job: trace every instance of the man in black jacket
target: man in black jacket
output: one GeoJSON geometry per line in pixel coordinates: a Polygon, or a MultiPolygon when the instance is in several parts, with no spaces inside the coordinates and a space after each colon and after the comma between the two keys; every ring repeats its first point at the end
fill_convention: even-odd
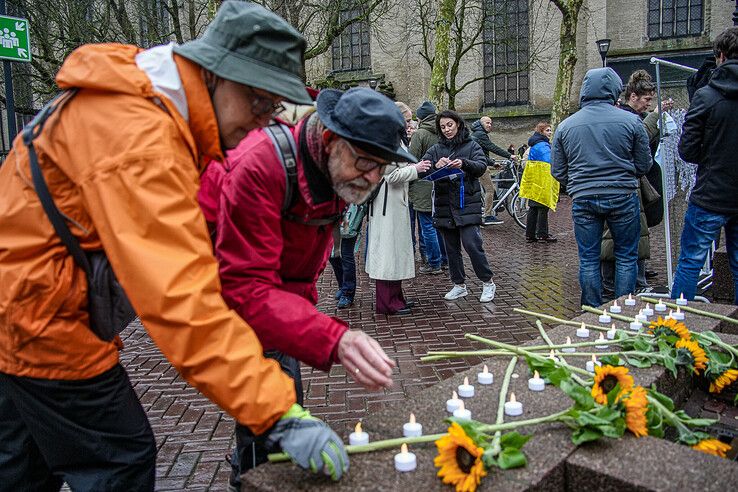
{"type": "Polygon", "coordinates": [[[738,141],[738,127],[734,116],[738,113],[738,26],[726,30],[715,39],[714,50],[717,67],[713,73],[708,84],[696,91],[685,119],[678,151],[684,160],[698,164],[696,183],[690,197],[681,239],[681,252],[671,292],[673,299],[683,294],[688,299],[693,299],[700,268],[704,263],[711,244],[724,226],[727,251],[736,289],[734,302],[738,305],[738,197],[738,155],[734,144],[738,141]]]}
{"type": "Polygon", "coordinates": [[[471,125],[471,138],[481,146],[484,151],[487,158],[488,167],[484,174],[479,179],[481,184],[484,189],[484,202],[483,225],[495,225],[504,223],[492,213],[495,190],[495,186],[493,177],[501,171],[490,166],[491,162],[489,158],[490,152],[506,159],[514,158],[513,154],[511,154],[491,141],[488,136],[492,129],[492,119],[488,116],[483,116],[471,125]]]}

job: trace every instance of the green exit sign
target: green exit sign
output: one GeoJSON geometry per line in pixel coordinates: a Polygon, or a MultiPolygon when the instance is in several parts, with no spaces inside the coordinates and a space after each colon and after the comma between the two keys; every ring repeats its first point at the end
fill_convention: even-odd
{"type": "Polygon", "coordinates": [[[29,23],[27,19],[7,16],[0,16],[0,59],[14,61],[27,62],[31,62],[31,52],[29,28],[29,23]]]}

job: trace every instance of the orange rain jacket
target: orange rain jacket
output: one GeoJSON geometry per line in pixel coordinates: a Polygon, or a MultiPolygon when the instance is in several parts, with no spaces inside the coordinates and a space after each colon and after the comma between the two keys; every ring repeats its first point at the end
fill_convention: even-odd
{"type": "MultiPolygon", "coordinates": [[[[186,380],[256,434],[264,432],[295,403],[294,385],[274,361],[263,359],[261,346],[252,329],[223,302],[215,257],[198,201],[199,174],[209,158],[222,159],[216,118],[198,65],[174,54],[174,58],[188,103],[189,121],[185,120],[166,96],[155,92],[147,74],[138,68],[133,57],[141,50],[133,46],[106,44],[82,46],[68,57],[57,76],[59,88],[81,88],[80,92],[47,122],[42,134],[35,142],[40,164],[57,207],[70,218],[68,224],[85,250],[104,248],[117,276],[151,338],[186,380]]],[[[46,379],[80,380],[96,376],[118,364],[117,344],[103,342],[89,330],[86,310],[87,284],[84,271],[77,267],[48,220],[33,187],[26,149],[19,135],[0,172],[0,373],[46,379]]]]}

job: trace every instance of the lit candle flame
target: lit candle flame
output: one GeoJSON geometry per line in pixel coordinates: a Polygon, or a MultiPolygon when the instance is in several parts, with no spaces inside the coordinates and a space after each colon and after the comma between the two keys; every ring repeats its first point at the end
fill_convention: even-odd
{"type": "Polygon", "coordinates": [[[602,314],[603,316],[607,316],[607,314],[606,310],[603,310],[602,314]]]}
{"type": "Polygon", "coordinates": [[[516,398],[514,393],[511,392],[510,395],[510,400],[508,400],[512,403],[514,403],[516,402],[516,398]]]}
{"type": "Polygon", "coordinates": [[[553,349],[551,349],[549,354],[549,358],[555,358],[555,354],[553,349]]]}
{"type": "Polygon", "coordinates": [[[566,345],[570,345],[571,343],[571,339],[568,335],[566,338],[566,345]]]}
{"type": "Polygon", "coordinates": [[[648,309],[650,308],[649,303],[646,303],[646,304],[645,308],[648,309]]]}
{"type": "Polygon", "coordinates": [[[678,305],[677,308],[676,312],[677,314],[681,313],[680,308],[678,305]]]}
{"type": "Polygon", "coordinates": [[[604,338],[604,335],[601,331],[599,335],[598,341],[602,341],[606,338],[604,338]]]}
{"type": "Polygon", "coordinates": [[[634,299],[632,298],[632,294],[629,294],[628,297],[629,301],[630,300],[634,299]]]}
{"type": "Polygon", "coordinates": [[[673,317],[673,312],[670,308],[668,317],[673,317]]]}
{"type": "Polygon", "coordinates": [[[684,300],[685,300],[683,293],[680,293],[680,297],[679,299],[683,301],[684,300]]]}
{"type": "Polygon", "coordinates": [[[358,433],[362,433],[362,428],[360,420],[356,425],[355,428],[355,433],[360,434],[358,433]]]}
{"type": "Polygon", "coordinates": [[[458,410],[462,410],[461,411],[465,410],[465,408],[463,400],[460,403],[458,410]]]}
{"type": "Polygon", "coordinates": [[[618,305],[617,300],[614,300],[613,303],[613,307],[618,307],[618,305]]]}
{"type": "Polygon", "coordinates": [[[581,329],[586,329],[585,324],[583,321],[581,324],[581,329]]]}
{"type": "Polygon", "coordinates": [[[615,330],[616,329],[615,324],[614,322],[611,326],[611,330],[615,330]]]}
{"type": "Polygon", "coordinates": [[[464,385],[467,386],[469,385],[469,382],[468,377],[465,377],[464,380],[464,385]]]}
{"type": "Polygon", "coordinates": [[[408,454],[408,447],[406,443],[403,443],[401,446],[401,454],[406,455],[408,454]]]}
{"type": "Polygon", "coordinates": [[[483,367],[483,373],[486,374],[488,373],[488,367],[489,366],[485,365],[483,367]]]}
{"type": "Polygon", "coordinates": [[[456,392],[454,391],[452,391],[452,400],[457,400],[458,398],[458,396],[456,392]]]}
{"type": "Polygon", "coordinates": [[[540,379],[540,376],[538,371],[536,369],[534,372],[534,379],[540,379]]]}
{"type": "Polygon", "coordinates": [[[593,363],[593,364],[597,362],[596,359],[595,355],[593,354],[592,353],[591,359],[593,363]]]}
{"type": "Polygon", "coordinates": [[[414,413],[411,413],[410,415],[409,422],[410,424],[414,424],[416,423],[416,419],[414,413]]]}

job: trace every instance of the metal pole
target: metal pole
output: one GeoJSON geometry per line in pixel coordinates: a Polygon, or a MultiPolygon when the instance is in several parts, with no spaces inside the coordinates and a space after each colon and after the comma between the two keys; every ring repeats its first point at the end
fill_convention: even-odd
{"type": "MultiPolygon", "coordinates": [[[[671,241],[671,232],[669,210],[669,206],[665,196],[667,189],[666,173],[663,165],[661,171],[661,175],[663,195],[663,206],[666,254],[667,270],[667,288],[670,291],[673,284],[673,267],[671,241]]],[[[660,144],[663,144],[665,138],[664,131],[665,127],[662,109],[661,86],[660,66],[661,60],[655,58],[651,58],[651,63],[655,65],[657,97],[657,109],[659,113],[660,125],[659,124],[660,144]]]]}
{"type": "MultiPolygon", "coordinates": [[[[13,87],[11,65],[9,61],[4,60],[3,65],[5,88],[6,106],[7,122],[9,141],[9,147],[12,146],[12,143],[17,133],[15,109],[14,106],[14,92],[13,87]]],[[[5,0],[0,0],[0,15],[6,15],[6,4],[5,0]]]]}

